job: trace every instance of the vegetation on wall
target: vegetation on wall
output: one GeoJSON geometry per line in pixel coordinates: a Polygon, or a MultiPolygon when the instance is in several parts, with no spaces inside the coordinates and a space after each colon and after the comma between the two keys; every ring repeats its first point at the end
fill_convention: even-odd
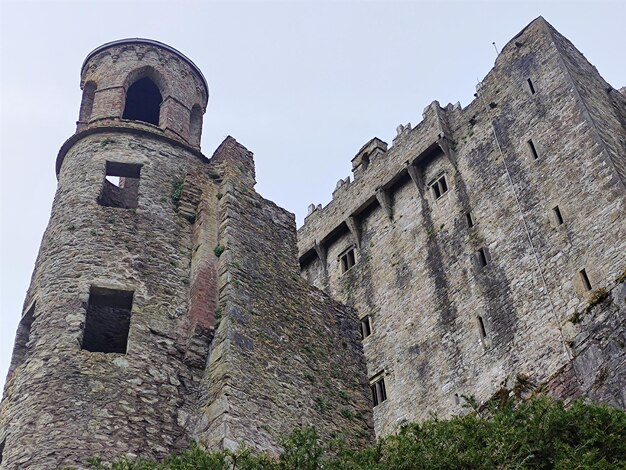
{"type": "Polygon", "coordinates": [[[161,463],[121,460],[111,465],[106,465],[97,460],[90,462],[93,469],[134,470],[326,470],[498,469],[626,469],[626,412],[607,406],[588,404],[578,400],[566,408],[563,403],[547,397],[539,397],[518,405],[508,402],[481,410],[474,405],[467,415],[446,420],[432,419],[425,422],[405,425],[397,434],[387,437],[364,449],[349,449],[342,445],[341,440],[323,443],[313,427],[297,429],[282,442],[283,452],[277,459],[264,454],[256,455],[244,447],[236,452],[224,451],[204,451],[198,445],[181,454],[171,456],[161,463]]]}

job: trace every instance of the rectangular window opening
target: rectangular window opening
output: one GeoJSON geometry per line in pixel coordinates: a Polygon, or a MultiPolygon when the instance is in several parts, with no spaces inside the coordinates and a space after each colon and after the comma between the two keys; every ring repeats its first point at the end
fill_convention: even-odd
{"type": "Polygon", "coordinates": [[[582,269],[579,273],[584,286],[587,291],[588,291],[592,290],[592,286],[589,278],[587,274],[585,269],[582,269]]]}
{"type": "Polygon", "coordinates": [[[481,337],[481,340],[485,339],[487,335],[483,318],[480,316],[477,317],[478,320],[480,337],[481,337]]]}
{"type": "Polygon", "coordinates": [[[364,339],[371,335],[372,332],[370,319],[369,315],[368,315],[360,319],[360,322],[362,339],[364,339]]]}
{"type": "Polygon", "coordinates": [[[355,252],[354,248],[350,248],[350,249],[340,256],[340,261],[341,273],[344,273],[354,266],[356,263],[355,252]]]}
{"type": "Polygon", "coordinates": [[[5,439],[0,442],[0,464],[2,463],[3,459],[3,455],[5,447],[6,441],[6,439],[5,439]]]}
{"type": "Polygon", "coordinates": [[[90,291],[82,344],[82,349],[92,352],[115,353],[126,353],[134,291],[114,290],[92,286],[90,291]]]}
{"type": "Polygon", "coordinates": [[[138,208],[138,196],[141,165],[107,161],[105,178],[101,192],[98,198],[98,204],[106,207],[129,208],[138,208]]]}
{"type": "Polygon", "coordinates": [[[472,212],[467,212],[466,215],[466,220],[468,227],[468,228],[472,228],[474,225],[473,217],[471,213],[472,212]]]}
{"type": "Polygon", "coordinates": [[[480,267],[484,267],[487,266],[488,262],[486,252],[484,248],[482,248],[478,250],[477,255],[480,267]]]}
{"type": "Polygon", "coordinates": [[[528,88],[531,94],[532,95],[534,95],[536,93],[532,80],[529,78],[528,77],[527,82],[528,88]]]}
{"type": "Polygon", "coordinates": [[[371,389],[374,406],[376,406],[381,403],[387,399],[386,390],[384,379],[382,376],[370,384],[370,389],[371,389]]]}
{"type": "Polygon", "coordinates": [[[560,210],[558,206],[553,207],[553,211],[557,225],[561,225],[564,223],[562,215],[560,210]]]}
{"type": "Polygon", "coordinates": [[[446,179],[445,174],[444,174],[431,183],[431,187],[434,193],[435,199],[438,199],[444,195],[448,191],[448,187],[446,179]]]}
{"type": "Polygon", "coordinates": [[[538,159],[539,157],[536,147],[532,139],[529,139],[527,142],[529,150],[534,160],[538,159]]]}

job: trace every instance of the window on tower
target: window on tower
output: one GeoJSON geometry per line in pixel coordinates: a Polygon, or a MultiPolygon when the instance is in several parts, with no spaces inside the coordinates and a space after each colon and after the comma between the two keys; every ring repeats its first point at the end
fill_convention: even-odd
{"type": "Polygon", "coordinates": [[[138,207],[138,197],[139,183],[141,164],[134,164],[106,161],[106,173],[101,192],[98,198],[98,204],[108,207],[127,208],[134,208],[138,207]]]}
{"type": "Polygon", "coordinates": [[[150,78],[144,77],[134,82],[127,90],[125,106],[122,118],[125,119],[141,121],[153,124],[159,126],[160,108],[162,101],[162,96],[159,89],[150,78]]]}
{"type": "Polygon", "coordinates": [[[92,286],[87,307],[83,338],[81,345],[82,349],[93,352],[114,353],[126,353],[134,291],[116,290],[92,286]]]}

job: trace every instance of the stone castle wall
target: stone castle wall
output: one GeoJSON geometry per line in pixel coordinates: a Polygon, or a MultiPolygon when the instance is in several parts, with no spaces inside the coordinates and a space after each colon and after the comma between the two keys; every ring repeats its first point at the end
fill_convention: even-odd
{"type": "MultiPolygon", "coordinates": [[[[417,127],[401,126],[391,148],[376,140],[366,145],[353,160],[355,181],[342,180],[327,207],[313,207],[298,235],[302,276],[335,298],[355,307],[363,319],[369,315],[373,333],[363,341],[370,379],[384,377],[388,399],[374,407],[376,435],[388,434],[404,421],[425,419],[433,413],[445,417],[462,411],[463,394],[485,400],[520,377],[535,385],[551,380],[581,356],[574,345],[582,332],[567,320],[586,307],[599,288],[611,288],[626,269],[626,216],[624,184],[619,167],[624,158],[623,97],[618,97],[585,60],[563,37],[540,17],[504,47],[494,67],[480,85],[476,99],[466,107],[430,105],[417,127]],[[343,273],[340,256],[353,247],[357,264],[343,273]],[[438,198],[432,184],[444,174],[448,191],[438,198]],[[582,70],[577,82],[573,82],[571,70],[582,70]],[[584,285],[583,268],[591,285],[584,285]]],[[[606,365],[615,380],[595,397],[623,407],[623,335],[613,335],[584,377],[570,373],[579,390],[606,365]]],[[[624,308],[603,313],[617,325],[623,323],[624,308]]]]}
{"type": "Polygon", "coordinates": [[[215,448],[236,446],[243,442],[259,449],[278,450],[281,437],[298,425],[315,425],[323,436],[342,434],[352,441],[369,441],[373,429],[362,347],[356,336],[358,321],[356,313],[308,284],[298,275],[295,217],[254,193],[253,155],[229,136],[210,160],[201,153],[190,131],[198,121],[194,109],[206,103],[206,89],[199,71],[188,60],[170,48],[152,41],[128,40],[101,47],[90,55],[83,70],[84,93],[77,133],[63,145],[57,159],[58,186],[49,223],[42,242],[17,335],[12,362],[0,407],[0,464],[3,469],[85,467],[89,458],[99,456],[108,461],[124,456],[157,459],[188,447],[194,439],[215,448]],[[157,85],[162,96],[158,124],[123,118],[124,99],[132,80],[147,77],[157,85]],[[190,123],[177,131],[169,124],[173,115],[177,124],[190,123]]]}

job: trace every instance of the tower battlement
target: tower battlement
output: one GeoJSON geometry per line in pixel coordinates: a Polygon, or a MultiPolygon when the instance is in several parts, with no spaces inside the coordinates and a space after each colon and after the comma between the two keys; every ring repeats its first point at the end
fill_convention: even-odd
{"type": "Polygon", "coordinates": [[[169,46],[151,40],[129,39],[104,44],[88,55],[81,70],[82,99],[76,133],[64,143],[57,157],[58,188],[25,301],[0,410],[0,464],[3,469],[82,467],[95,455],[110,461],[124,455],[158,460],[197,441],[206,447],[234,449],[242,443],[272,453],[280,452],[280,437],[300,426],[314,425],[324,440],[341,434],[349,445],[359,445],[396,431],[404,422],[463,413],[462,396],[484,401],[504,391],[524,399],[538,389],[567,400],[582,396],[626,409],[626,96],[607,84],[582,54],[542,18],[537,18],[505,46],[468,106],[429,104],[417,125],[400,125],[391,146],[374,137],[352,158],[353,178],[340,179],[329,205],[310,207],[304,225],[297,232],[294,215],[257,194],[253,154],[229,135],[208,159],[200,149],[202,122],[208,99],[207,81],[191,60],[169,46]]]}

